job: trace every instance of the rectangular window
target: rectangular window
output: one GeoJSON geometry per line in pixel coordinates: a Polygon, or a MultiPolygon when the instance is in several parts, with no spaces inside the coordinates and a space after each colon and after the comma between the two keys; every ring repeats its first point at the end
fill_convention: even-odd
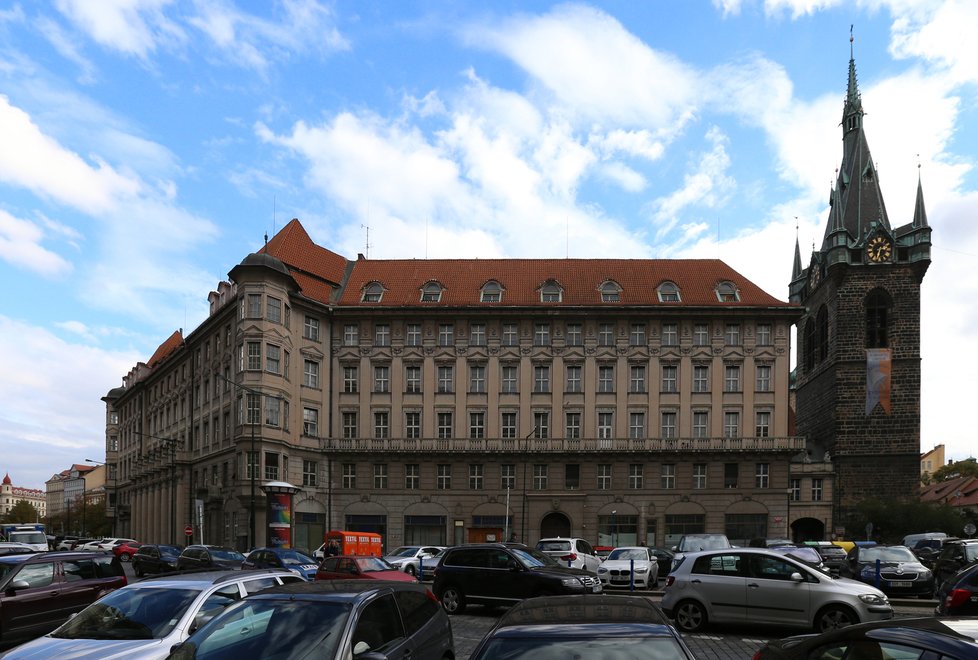
{"type": "Polygon", "coordinates": [[[629,464],[629,476],[628,481],[630,489],[640,489],[644,487],[644,464],[629,464]]]}
{"type": "Polygon", "coordinates": [[[739,463],[724,463],[724,488],[731,489],[735,489],[738,487],[739,479],[739,463]]]}
{"type": "Polygon", "coordinates": [[[406,324],[405,339],[405,344],[408,346],[422,346],[422,333],[420,324],[412,323],[406,324]]]}
{"type": "Polygon", "coordinates": [[[344,463],[342,467],[342,481],[344,489],[356,489],[357,486],[356,481],[356,464],[352,463],[344,463]]]}
{"type": "Polygon", "coordinates": [[[534,422],[535,426],[534,437],[540,439],[545,439],[550,437],[549,430],[549,412],[539,411],[534,413],[534,422]]]}
{"type": "Polygon", "coordinates": [[[374,365],[374,393],[385,393],[390,392],[390,365],[374,365]]]}
{"type": "Polygon", "coordinates": [[[265,406],[265,421],[266,425],[276,427],[282,426],[287,432],[288,418],[288,403],[278,398],[264,396],[265,406]],[[285,424],[281,424],[284,418],[285,424]]]}
{"type": "Polygon", "coordinates": [[[501,464],[500,469],[500,485],[502,490],[514,490],[516,487],[516,464],[501,464]]]}
{"type": "Polygon", "coordinates": [[[632,439],[644,439],[646,436],[646,416],[644,412],[631,412],[629,415],[629,437],[632,439]]]}
{"type": "Polygon", "coordinates": [[[535,464],[533,467],[533,490],[546,490],[548,486],[548,477],[549,465],[545,464],[535,464]]]}
{"type": "Polygon", "coordinates": [[[279,454],[270,452],[265,452],[265,463],[264,480],[279,480],[279,454]]]}
{"type": "Polygon", "coordinates": [[[259,395],[249,393],[247,396],[247,422],[252,425],[259,424],[261,420],[261,411],[260,407],[261,399],[259,395]]]}
{"type": "Polygon", "coordinates": [[[271,373],[276,374],[281,373],[280,368],[280,363],[281,347],[269,344],[266,347],[266,370],[271,373]]]}
{"type": "Polygon", "coordinates": [[[757,325],[756,341],[757,345],[764,346],[768,346],[772,344],[772,328],[771,324],[761,323],[757,325]]]}
{"type": "Polygon", "coordinates": [[[252,370],[261,370],[261,342],[247,342],[248,356],[247,369],[252,370]]]}
{"type": "Polygon", "coordinates": [[[565,464],[565,489],[570,490],[576,490],[580,488],[580,464],[565,464]]]}
{"type": "Polygon", "coordinates": [[[770,435],[771,413],[768,411],[757,411],[755,414],[755,437],[769,437],[770,435]]]}
{"type": "Polygon", "coordinates": [[[481,364],[475,365],[470,365],[470,382],[469,391],[472,393],[486,393],[486,367],[481,364]]]}
{"type": "Polygon", "coordinates": [[[756,365],[756,391],[761,392],[771,392],[771,381],[772,367],[769,365],[756,365]]]}
{"type": "Polygon", "coordinates": [[[703,463],[693,463],[693,489],[703,489],[707,488],[707,464],[703,463]]]}
{"type": "Polygon", "coordinates": [[[693,393],[707,393],[710,391],[709,376],[709,366],[705,365],[693,365],[693,393]]]}
{"type": "Polygon", "coordinates": [[[405,464],[404,468],[405,470],[405,490],[420,490],[420,464],[405,464]]]}
{"type": "Polygon", "coordinates": [[[536,323],[534,327],[534,346],[547,346],[551,345],[550,324],[548,323],[536,323]]]}
{"type": "Polygon", "coordinates": [[[695,324],[693,334],[693,344],[697,346],[706,346],[710,344],[709,325],[707,324],[695,324]]]}
{"type": "Polygon", "coordinates": [[[692,412],[692,433],[694,438],[705,438],[709,437],[709,412],[700,410],[692,412]]]}
{"type": "Polygon", "coordinates": [[[248,294],[247,298],[248,310],[248,318],[261,318],[261,294],[248,294]]]}
{"type": "Polygon", "coordinates": [[[314,408],[303,407],[303,435],[314,437],[318,437],[318,410],[314,408]]]}
{"type": "Polygon", "coordinates": [[[534,365],[534,392],[539,393],[548,393],[550,390],[550,365],[534,365]]]}
{"type": "Polygon", "coordinates": [[[484,466],[481,464],[469,464],[469,489],[479,491],[483,490],[484,486],[484,466]]]}
{"type": "Polygon", "coordinates": [[[598,368],[598,392],[605,393],[610,393],[614,392],[614,366],[610,365],[600,365],[598,368]]]}
{"type": "Polygon", "coordinates": [[[813,478],[811,484],[811,497],[812,501],[822,501],[823,497],[823,478],[813,478]]]}
{"type": "Polygon", "coordinates": [[[517,413],[513,411],[503,411],[501,414],[501,438],[517,438],[517,413]]]}
{"type": "Polygon", "coordinates": [[[421,375],[422,369],[420,365],[405,365],[405,393],[421,393],[422,389],[422,377],[421,375]]]}
{"type": "Polygon", "coordinates": [[[267,297],[267,317],[270,322],[277,323],[281,322],[282,303],[279,299],[272,297],[267,297]]]}
{"type": "Polygon", "coordinates": [[[314,487],[318,485],[318,463],[314,461],[304,460],[302,461],[303,469],[303,477],[302,485],[314,487]]]}
{"type": "Polygon", "coordinates": [[[789,497],[790,501],[800,501],[801,497],[801,482],[800,478],[791,478],[789,481],[789,487],[790,493],[789,497]]]}
{"type": "Polygon", "coordinates": [[[453,324],[439,324],[438,345],[444,347],[454,346],[454,328],[453,324]]]}
{"type": "Polygon", "coordinates": [[[469,344],[473,346],[486,346],[486,324],[482,323],[474,323],[470,325],[469,344]]]}
{"type": "Polygon", "coordinates": [[[738,365],[725,365],[724,392],[741,392],[741,367],[738,365]]]}
{"type": "Polygon", "coordinates": [[[597,482],[597,490],[610,490],[612,486],[612,464],[599,464],[596,466],[597,482]]]}
{"type": "Polygon", "coordinates": [[[358,367],[354,366],[343,366],[343,391],[346,393],[358,393],[358,367]]]}
{"type": "Polygon", "coordinates": [[[661,465],[661,489],[675,489],[675,484],[676,468],[675,464],[670,464],[666,463],[661,465]]]}
{"type": "Polygon", "coordinates": [[[646,393],[646,365],[630,365],[630,371],[629,392],[634,393],[646,393]]]}
{"type": "Polygon", "coordinates": [[[741,345],[741,331],[740,324],[728,323],[725,327],[725,343],[730,346],[741,345]]]}
{"type": "Polygon", "coordinates": [[[355,346],[359,344],[359,326],[355,324],[346,324],[344,327],[344,338],[343,343],[347,346],[355,346]]]}
{"type": "Polygon", "coordinates": [[[376,411],[374,414],[374,438],[379,439],[385,439],[389,437],[390,426],[389,413],[388,411],[376,411]]]}
{"type": "Polygon", "coordinates": [[[582,365],[567,365],[565,368],[566,375],[565,390],[569,393],[577,393],[582,392],[582,365]]]}
{"type": "Polygon", "coordinates": [[[417,439],[421,437],[421,411],[405,411],[405,436],[410,439],[417,439]]]}
{"type": "Polygon", "coordinates": [[[763,488],[765,489],[769,487],[769,477],[770,465],[767,463],[757,463],[755,466],[755,488],[763,488]]]}
{"type": "Polygon", "coordinates": [[[601,346],[613,346],[615,342],[614,331],[614,324],[610,323],[602,323],[599,325],[598,338],[598,344],[601,346]]]}
{"type": "Polygon", "coordinates": [[[385,323],[381,324],[380,323],[375,325],[375,330],[374,345],[381,347],[390,346],[391,336],[391,332],[390,325],[385,323]]]}
{"type": "Polygon", "coordinates": [[[437,412],[437,430],[438,438],[445,439],[454,437],[453,420],[453,416],[452,412],[437,412]]]}
{"type": "Polygon", "coordinates": [[[583,340],[582,325],[579,323],[568,323],[566,327],[566,345],[571,346],[583,346],[583,340]]]}
{"type": "Polygon", "coordinates": [[[304,360],[304,377],[303,384],[308,387],[315,388],[319,388],[319,371],[320,365],[318,362],[311,360],[304,360]]]}
{"type": "Polygon", "coordinates": [[[485,437],[485,425],[486,413],[483,411],[473,411],[469,413],[469,438],[476,439],[480,439],[485,437]]]}
{"type": "Polygon", "coordinates": [[[374,464],[374,490],[380,490],[387,489],[388,485],[388,464],[374,464]]]}
{"type": "Polygon", "coordinates": [[[663,411],[661,414],[661,438],[677,438],[677,423],[678,413],[674,411],[663,411]]]}
{"type": "Polygon", "coordinates": [[[661,374],[662,378],[661,387],[661,392],[666,393],[673,393],[678,392],[678,365],[672,364],[663,364],[661,367],[661,374]]]}
{"type": "Polygon", "coordinates": [[[678,328],[678,324],[674,323],[664,323],[662,326],[662,346],[675,346],[679,345],[678,328]]]}
{"type": "Polygon", "coordinates": [[[631,325],[630,338],[630,346],[647,346],[647,327],[645,323],[634,323],[631,325]]]}
{"type": "Polygon", "coordinates": [[[598,420],[597,433],[599,439],[610,439],[614,437],[614,413],[610,411],[603,411],[597,413],[597,422],[598,420]]]}
{"type": "Polygon", "coordinates": [[[518,329],[518,325],[514,323],[505,323],[502,328],[502,345],[507,346],[516,346],[519,344],[518,329]]]}
{"type": "Polygon", "coordinates": [[[437,390],[440,393],[452,393],[454,390],[454,371],[452,366],[443,366],[437,366],[438,381],[437,390]]]}
{"type": "Polygon", "coordinates": [[[581,439],[581,424],[582,416],[580,412],[565,412],[565,437],[568,439],[581,439]]]}
{"type": "Polygon", "coordinates": [[[320,324],[319,319],[306,315],[304,323],[304,338],[313,341],[319,341],[320,331],[320,324]]]}
{"type": "Polygon", "coordinates": [[[357,413],[352,411],[346,411],[342,413],[343,437],[347,439],[358,438],[358,428],[357,413]]]}
{"type": "Polygon", "coordinates": [[[724,437],[729,438],[735,438],[740,436],[740,413],[736,411],[726,411],[724,414],[724,437]]]}
{"type": "Polygon", "coordinates": [[[251,479],[258,479],[258,452],[252,452],[250,451],[246,453],[247,466],[246,470],[247,474],[246,478],[251,479]]]}
{"type": "Polygon", "coordinates": [[[436,468],[437,472],[436,486],[438,490],[451,490],[451,464],[438,464],[436,468]]]}
{"type": "Polygon", "coordinates": [[[514,365],[505,364],[501,366],[501,393],[518,393],[518,367],[514,365]]]}

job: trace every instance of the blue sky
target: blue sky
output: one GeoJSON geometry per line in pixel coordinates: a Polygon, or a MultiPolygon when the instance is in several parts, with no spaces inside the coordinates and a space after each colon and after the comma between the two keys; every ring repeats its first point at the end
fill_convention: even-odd
{"type": "Polygon", "coordinates": [[[978,4],[968,0],[708,0],[684,2],[313,2],[197,2],[158,0],[59,0],[0,5],[0,278],[6,284],[0,312],[0,347],[4,354],[0,393],[0,466],[18,485],[34,487],[73,463],[104,457],[104,394],[177,328],[194,329],[206,315],[208,294],[231,268],[291,218],[299,217],[316,242],[351,258],[364,251],[371,257],[719,257],[781,299],[786,299],[796,234],[806,263],[813,243],[822,241],[831,181],[841,158],[841,117],[850,51],[850,25],[870,141],[893,226],[910,222],[919,173],[934,234],[933,263],[923,284],[922,449],[945,443],[950,458],[971,456],[975,432],[962,419],[978,386],[972,348],[978,341],[978,238],[972,226],[978,214],[978,39],[978,4]]]}

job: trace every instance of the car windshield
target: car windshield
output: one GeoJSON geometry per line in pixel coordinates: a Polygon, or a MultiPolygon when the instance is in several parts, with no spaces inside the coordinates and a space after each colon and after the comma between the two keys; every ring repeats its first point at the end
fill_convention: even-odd
{"type": "Polygon", "coordinates": [[[862,562],[873,562],[877,560],[884,561],[913,562],[917,562],[918,560],[909,549],[903,546],[894,546],[890,547],[872,547],[860,549],[859,560],[862,562]]]}
{"type": "Polygon", "coordinates": [[[10,532],[10,540],[21,543],[32,544],[47,544],[47,538],[45,534],[41,532],[10,532]]]}
{"type": "Polygon", "coordinates": [[[229,657],[242,658],[274,657],[278,660],[296,660],[310,658],[334,658],[350,613],[350,606],[339,603],[296,600],[249,599],[241,601],[230,607],[203,627],[187,642],[176,649],[169,657],[178,660],[224,660],[229,657]]]}
{"type": "Polygon", "coordinates": [[[964,546],[964,548],[966,557],[968,561],[974,561],[978,560],[978,544],[968,544],[964,546]]]}
{"type": "Polygon", "coordinates": [[[211,549],[212,556],[216,559],[239,562],[245,560],[245,557],[239,552],[227,549],[211,549]]]}
{"type": "Polygon", "coordinates": [[[602,660],[609,658],[628,660],[686,660],[687,656],[676,640],[670,637],[628,636],[615,635],[607,637],[576,637],[572,636],[556,638],[551,636],[531,637],[494,637],[479,656],[479,660],[537,660],[541,658],[572,658],[576,660],[602,660]]]}
{"type": "Polygon", "coordinates": [[[362,572],[373,572],[395,570],[389,563],[378,557],[358,557],[354,559],[362,572]]]}
{"type": "Polygon", "coordinates": [[[414,546],[405,546],[397,548],[388,554],[388,556],[397,557],[414,557],[417,553],[420,547],[414,546]]]}
{"type": "Polygon", "coordinates": [[[640,560],[647,561],[649,558],[648,553],[646,550],[639,548],[620,548],[612,551],[608,556],[607,560],[640,560]]]}
{"type": "Polygon", "coordinates": [[[199,590],[171,588],[135,588],[116,590],[83,610],[51,634],[52,637],[64,639],[145,640],[162,638],[170,633],[190,605],[199,594],[199,590]]]}
{"type": "Polygon", "coordinates": [[[162,546],[157,546],[162,557],[170,559],[175,559],[179,557],[182,551],[180,548],[174,546],[170,546],[160,545],[162,546]]]}
{"type": "Polygon", "coordinates": [[[542,541],[537,544],[537,549],[546,552],[569,552],[571,549],[571,545],[569,541],[565,540],[560,540],[556,541],[542,541]]]}
{"type": "Polygon", "coordinates": [[[10,573],[14,571],[21,563],[12,563],[0,562],[0,583],[2,583],[10,573]]]}
{"type": "Polygon", "coordinates": [[[725,536],[718,535],[714,536],[697,536],[685,538],[681,549],[688,552],[704,550],[725,549],[730,547],[730,543],[725,536]]]}
{"type": "Polygon", "coordinates": [[[525,568],[536,568],[546,566],[551,567],[556,565],[562,566],[551,557],[537,549],[525,548],[511,548],[511,550],[525,568]]]}
{"type": "Polygon", "coordinates": [[[802,561],[817,564],[821,562],[821,557],[815,549],[808,547],[779,547],[774,549],[776,551],[798,559],[802,561]]]}
{"type": "Polygon", "coordinates": [[[276,553],[285,566],[300,566],[318,563],[315,560],[297,551],[291,550],[281,550],[276,553]]]}

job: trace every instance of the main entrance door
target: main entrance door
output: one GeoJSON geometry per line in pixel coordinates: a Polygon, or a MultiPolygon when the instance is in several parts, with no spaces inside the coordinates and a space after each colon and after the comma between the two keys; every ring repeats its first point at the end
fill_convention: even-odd
{"type": "Polygon", "coordinates": [[[540,538],[567,537],[571,536],[571,528],[569,519],[564,514],[557,512],[552,512],[543,517],[541,523],[540,538]]]}

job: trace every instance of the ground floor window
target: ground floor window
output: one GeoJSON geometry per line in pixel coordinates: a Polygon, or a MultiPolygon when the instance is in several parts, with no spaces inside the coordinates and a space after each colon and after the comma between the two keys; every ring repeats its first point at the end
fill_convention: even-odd
{"type": "Polygon", "coordinates": [[[611,514],[598,516],[598,545],[611,546],[632,546],[638,543],[638,515],[611,514]]]}
{"type": "Polygon", "coordinates": [[[446,516],[420,515],[405,515],[404,520],[404,526],[403,545],[446,545],[446,536],[447,520],[446,516]]]}
{"type": "Polygon", "coordinates": [[[296,549],[310,554],[318,548],[324,541],[326,529],[326,519],[325,514],[318,513],[296,512],[293,532],[292,547],[296,549]]]}
{"type": "MultiPolygon", "coordinates": [[[[344,530],[350,531],[373,532],[379,534],[386,545],[388,524],[386,515],[357,515],[347,514],[345,517],[345,523],[344,530]]],[[[384,550],[393,549],[384,547],[384,550]]]]}
{"type": "Polygon", "coordinates": [[[682,536],[690,534],[697,534],[706,533],[705,522],[705,514],[667,514],[665,517],[665,545],[668,549],[678,544],[682,536]]]}
{"type": "Polygon", "coordinates": [[[732,545],[740,546],[748,546],[751,539],[760,538],[767,538],[767,522],[768,518],[766,513],[758,513],[754,514],[725,514],[725,532],[732,545]]]}

